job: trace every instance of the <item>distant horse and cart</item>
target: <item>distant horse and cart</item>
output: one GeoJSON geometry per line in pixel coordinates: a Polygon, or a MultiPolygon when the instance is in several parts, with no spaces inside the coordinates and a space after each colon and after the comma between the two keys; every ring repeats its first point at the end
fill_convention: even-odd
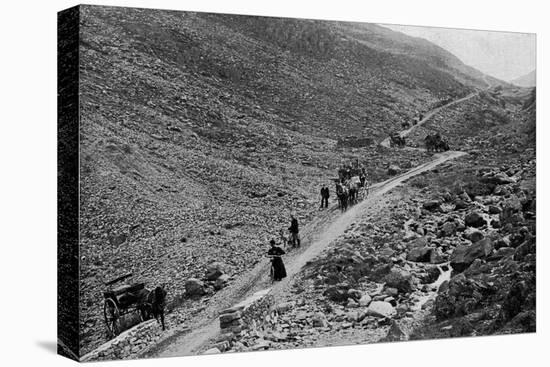
{"type": "Polygon", "coordinates": [[[366,172],[364,168],[357,167],[343,167],[338,172],[338,178],[333,179],[340,210],[345,211],[351,205],[355,204],[367,197],[369,192],[369,184],[366,178],[366,172]]]}
{"type": "Polygon", "coordinates": [[[449,145],[447,141],[443,139],[439,133],[435,133],[433,134],[429,134],[425,137],[424,142],[425,142],[426,150],[429,152],[440,152],[447,151],[450,149],[449,145]]]}

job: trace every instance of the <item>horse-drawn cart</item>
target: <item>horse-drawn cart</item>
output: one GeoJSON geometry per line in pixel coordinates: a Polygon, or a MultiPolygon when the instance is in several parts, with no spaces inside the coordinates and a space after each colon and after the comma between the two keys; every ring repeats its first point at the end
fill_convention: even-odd
{"type": "Polygon", "coordinates": [[[390,135],[390,146],[393,147],[397,146],[398,147],[404,147],[406,144],[406,139],[397,133],[390,135]]]}
{"type": "Polygon", "coordinates": [[[108,337],[111,338],[117,335],[125,329],[126,319],[131,318],[130,323],[135,324],[144,321],[144,315],[142,307],[143,301],[149,292],[145,288],[145,283],[122,284],[115,287],[113,286],[131,277],[133,273],[129,273],[104,283],[108,288],[104,293],[104,316],[108,337]]]}

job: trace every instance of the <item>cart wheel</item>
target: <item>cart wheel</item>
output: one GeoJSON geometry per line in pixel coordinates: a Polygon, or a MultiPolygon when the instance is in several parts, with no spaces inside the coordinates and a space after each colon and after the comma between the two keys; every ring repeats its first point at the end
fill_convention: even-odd
{"type": "Polygon", "coordinates": [[[120,319],[120,312],[118,307],[113,299],[109,298],[104,301],[104,315],[108,336],[110,338],[112,338],[119,334],[121,330],[120,319]]]}

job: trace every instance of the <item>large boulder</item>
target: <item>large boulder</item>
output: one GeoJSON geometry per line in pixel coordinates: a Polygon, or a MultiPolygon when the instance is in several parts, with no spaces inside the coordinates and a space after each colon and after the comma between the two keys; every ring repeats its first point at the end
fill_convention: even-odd
{"type": "Polygon", "coordinates": [[[428,247],[417,247],[410,250],[407,254],[406,258],[408,261],[419,262],[430,262],[431,252],[432,252],[432,248],[428,247]]]}
{"type": "Polygon", "coordinates": [[[482,176],[480,180],[483,182],[490,183],[496,185],[500,185],[514,183],[517,181],[514,178],[510,177],[504,173],[502,172],[498,172],[500,173],[489,173],[482,176]]]}
{"type": "Polygon", "coordinates": [[[205,294],[205,287],[203,282],[198,279],[193,278],[189,278],[185,283],[185,287],[186,293],[189,296],[200,296],[205,294]]]}
{"type": "Polygon", "coordinates": [[[451,255],[450,264],[454,271],[459,273],[463,271],[467,268],[473,263],[475,259],[481,259],[485,258],[491,254],[493,250],[493,244],[490,239],[486,238],[473,244],[469,246],[460,245],[456,247],[451,255]]]}
{"type": "Polygon", "coordinates": [[[441,285],[438,295],[434,303],[433,312],[437,320],[444,320],[453,317],[467,315],[478,307],[485,295],[483,294],[486,288],[482,288],[478,283],[465,277],[462,273],[455,276],[449,281],[441,285]]]}
{"type": "Polygon", "coordinates": [[[372,301],[368,307],[367,311],[367,315],[382,318],[389,317],[393,316],[396,312],[395,308],[388,302],[380,301],[372,301]]]}
{"type": "Polygon", "coordinates": [[[397,175],[401,170],[399,166],[395,165],[390,165],[388,168],[387,172],[389,176],[397,175]]]}
{"type": "Polygon", "coordinates": [[[430,284],[435,282],[439,277],[441,273],[439,269],[435,266],[434,266],[427,268],[425,274],[423,274],[419,277],[422,284],[430,284]]]}
{"type": "Polygon", "coordinates": [[[220,276],[225,273],[225,267],[222,263],[218,262],[215,262],[208,265],[205,276],[206,279],[212,281],[216,280],[220,276]]]}
{"type": "Polygon", "coordinates": [[[429,211],[435,211],[439,209],[440,203],[439,201],[435,200],[430,200],[423,203],[423,208],[429,211]]]}
{"type": "Polygon", "coordinates": [[[519,261],[520,261],[524,260],[527,255],[530,254],[535,254],[536,252],[536,242],[534,238],[530,238],[527,240],[516,248],[515,247],[514,254],[514,260],[519,261]]]}
{"type": "Polygon", "coordinates": [[[483,226],[487,224],[486,220],[484,218],[480,213],[476,212],[470,212],[465,216],[464,221],[466,226],[470,227],[474,227],[478,228],[483,226]]]}
{"type": "Polygon", "coordinates": [[[483,239],[484,237],[484,233],[476,229],[470,227],[466,229],[463,235],[465,238],[469,240],[473,243],[477,242],[483,239]]]}
{"type": "Polygon", "coordinates": [[[384,281],[387,287],[397,288],[400,292],[405,293],[411,292],[414,288],[414,286],[411,273],[403,269],[396,268],[392,268],[389,274],[384,277],[384,281]]]}
{"type": "Polygon", "coordinates": [[[359,300],[359,302],[358,300],[359,306],[365,307],[367,306],[371,303],[372,299],[370,295],[365,293],[359,300]]]}

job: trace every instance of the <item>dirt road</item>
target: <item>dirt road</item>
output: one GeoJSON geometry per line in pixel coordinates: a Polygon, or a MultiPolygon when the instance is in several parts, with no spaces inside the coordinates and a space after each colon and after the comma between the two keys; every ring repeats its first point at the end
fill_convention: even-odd
{"type": "MultiPolygon", "coordinates": [[[[415,125],[412,126],[408,129],[404,130],[399,133],[399,136],[404,137],[408,136],[413,130],[427,122],[430,118],[443,109],[447,108],[470,99],[479,94],[479,92],[474,92],[462,98],[455,100],[444,105],[434,109],[427,113],[425,117],[415,125]]],[[[390,139],[389,137],[385,139],[379,144],[387,148],[390,148],[390,139]]]]}
{"type": "Polygon", "coordinates": [[[316,257],[334,240],[338,237],[358,218],[367,213],[375,201],[381,199],[383,194],[391,190],[406,180],[421,173],[432,169],[443,162],[462,156],[463,152],[450,151],[434,155],[434,159],[386,181],[373,185],[370,194],[367,198],[343,213],[339,212],[335,205],[309,225],[302,230],[302,248],[289,254],[285,259],[288,277],[272,286],[267,277],[269,266],[267,258],[260,262],[257,266],[234,282],[231,286],[218,293],[210,300],[209,305],[202,314],[195,317],[196,321],[192,324],[186,325],[185,329],[175,329],[161,342],[142,353],[141,357],[161,357],[190,355],[200,353],[205,345],[219,333],[218,313],[225,308],[232,306],[261,290],[266,294],[269,293],[276,298],[287,292],[289,283],[305,264],[316,257]]]}

